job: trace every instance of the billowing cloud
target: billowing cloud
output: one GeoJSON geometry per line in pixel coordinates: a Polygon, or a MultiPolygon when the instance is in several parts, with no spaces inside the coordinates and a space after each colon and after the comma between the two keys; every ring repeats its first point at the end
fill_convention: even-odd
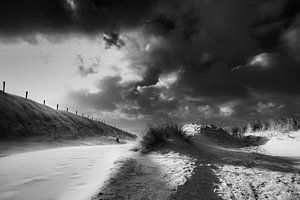
{"type": "Polygon", "coordinates": [[[81,77],[86,77],[91,74],[95,74],[98,73],[97,69],[99,68],[100,62],[100,58],[90,58],[87,60],[84,59],[82,55],[77,55],[76,59],[76,63],[75,64],[77,68],[78,72],[81,77]]]}
{"type": "MultiPolygon", "coordinates": [[[[16,37],[27,39],[39,33],[47,35],[62,35],[62,38],[67,38],[69,34],[78,33],[90,37],[101,34],[108,48],[115,48],[124,53],[125,57],[118,66],[119,74],[98,78],[98,93],[92,93],[87,90],[75,90],[69,94],[74,103],[91,109],[120,114],[128,119],[145,119],[161,117],[169,117],[182,121],[197,119],[213,123],[227,124],[253,119],[292,114],[300,110],[300,105],[296,103],[300,95],[299,45],[300,37],[300,4],[298,0],[209,0],[191,0],[183,1],[171,0],[52,0],[40,1],[28,0],[16,3],[8,1],[0,4],[0,36],[5,39],[16,37]],[[120,66],[126,66],[126,70],[122,71],[120,66]],[[136,78],[130,71],[137,73],[136,78]]],[[[78,71],[83,78],[96,72],[96,68],[85,63],[78,64],[78,71]]]]}

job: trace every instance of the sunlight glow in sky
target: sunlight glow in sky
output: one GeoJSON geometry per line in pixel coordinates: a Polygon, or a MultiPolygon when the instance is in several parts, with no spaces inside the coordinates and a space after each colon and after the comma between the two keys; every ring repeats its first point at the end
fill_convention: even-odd
{"type": "Polygon", "coordinates": [[[87,90],[91,93],[95,93],[99,91],[98,82],[103,77],[108,76],[112,76],[120,74],[124,82],[134,79],[138,79],[137,74],[126,67],[130,64],[125,60],[123,52],[114,48],[109,49],[105,49],[105,45],[101,38],[91,38],[80,36],[73,37],[58,43],[52,43],[40,35],[38,38],[38,44],[34,44],[24,41],[13,43],[1,43],[0,50],[0,79],[6,81],[6,88],[7,92],[23,96],[28,89],[30,98],[40,103],[45,99],[47,104],[54,106],[58,103],[68,106],[68,101],[64,97],[66,90],[87,90]],[[78,68],[81,64],[85,68],[92,66],[97,73],[89,74],[85,77],[80,76],[78,72],[78,68]],[[84,63],[80,63],[78,59],[79,54],[84,63]],[[93,62],[96,58],[101,61],[97,63],[93,62]]]}

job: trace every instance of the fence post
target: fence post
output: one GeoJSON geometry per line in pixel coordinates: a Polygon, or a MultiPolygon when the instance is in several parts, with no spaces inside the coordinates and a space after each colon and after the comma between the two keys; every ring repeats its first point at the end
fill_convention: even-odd
{"type": "Polygon", "coordinates": [[[58,103],[56,108],[58,111],[59,105],[58,103]]]}
{"type": "Polygon", "coordinates": [[[68,111],[68,106],[67,108],[67,113],[68,111]]]}
{"type": "Polygon", "coordinates": [[[27,100],[28,96],[28,91],[26,91],[25,97],[27,100]]]}
{"type": "Polygon", "coordinates": [[[5,81],[3,81],[3,93],[5,93],[5,81]]]}
{"type": "Polygon", "coordinates": [[[45,105],[45,100],[43,100],[43,105],[45,105]]]}
{"type": "Polygon", "coordinates": [[[76,114],[77,116],[77,112],[76,110],[76,114]]]}

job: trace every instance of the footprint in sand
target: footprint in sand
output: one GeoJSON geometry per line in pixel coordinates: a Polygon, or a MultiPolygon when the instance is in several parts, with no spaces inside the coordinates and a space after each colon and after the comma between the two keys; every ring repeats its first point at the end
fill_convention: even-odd
{"type": "Polygon", "coordinates": [[[13,185],[15,185],[15,186],[28,184],[29,183],[38,182],[47,180],[49,179],[45,176],[33,176],[35,177],[30,177],[22,179],[13,185]]]}
{"type": "Polygon", "coordinates": [[[96,160],[89,160],[89,163],[93,163],[92,164],[96,163],[96,160]]]}
{"type": "Polygon", "coordinates": [[[65,168],[69,166],[69,163],[62,163],[64,164],[60,164],[53,168],[56,169],[61,169],[65,168]]]}
{"type": "Polygon", "coordinates": [[[80,183],[78,184],[71,189],[73,190],[82,190],[86,188],[88,186],[84,183],[80,183]]]}
{"type": "Polygon", "coordinates": [[[82,169],[90,169],[95,165],[92,164],[90,164],[85,167],[82,169]]]}
{"type": "Polygon", "coordinates": [[[72,173],[74,174],[70,175],[70,178],[73,179],[77,179],[81,177],[82,176],[77,173],[72,173]]]}
{"type": "Polygon", "coordinates": [[[55,171],[49,174],[52,176],[62,175],[64,173],[55,171]]]}

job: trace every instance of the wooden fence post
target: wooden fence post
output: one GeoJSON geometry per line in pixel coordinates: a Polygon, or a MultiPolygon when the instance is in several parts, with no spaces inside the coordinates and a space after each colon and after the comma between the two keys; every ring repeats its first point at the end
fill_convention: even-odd
{"type": "Polygon", "coordinates": [[[28,91],[26,91],[25,97],[27,100],[28,96],[28,91]]]}
{"type": "Polygon", "coordinates": [[[45,105],[45,100],[43,100],[43,105],[45,105]]]}
{"type": "Polygon", "coordinates": [[[5,93],[5,81],[3,81],[3,93],[5,93]]]}
{"type": "Polygon", "coordinates": [[[67,113],[68,111],[68,106],[67,108],[67,113]]]}
{"type": "Polygon", "coordinates": [[[56,108],[58,111],[59,105],[58,103],[56,108]]]}
{"type": "Polygon", "coordinates": [[[77,112],[76,110],[76,114],[77,116],[77,112]]]}

